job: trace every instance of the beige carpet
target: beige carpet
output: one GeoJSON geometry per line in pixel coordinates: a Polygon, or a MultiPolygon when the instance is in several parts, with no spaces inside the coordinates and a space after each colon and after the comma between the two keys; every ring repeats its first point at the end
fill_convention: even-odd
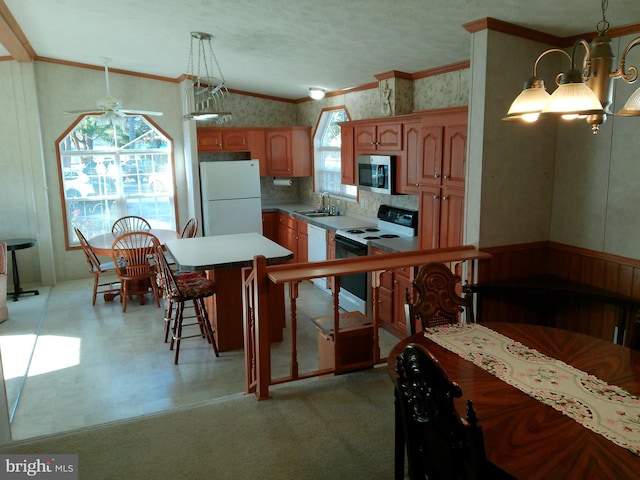
{"type": "Polygon", "coordinates": [[[393,390],[385,365],[372,369],[334,377],[314,379],[272,387],[272,399],[258,402],[253,395],[236,395],[194,407],[80,430],[73,432],[30,440],[0,447],[2,453],[35,453],[78,454],[80,479],[94,480],[107,479],[308,479],[388,479],[393,477],[393,390]]]}

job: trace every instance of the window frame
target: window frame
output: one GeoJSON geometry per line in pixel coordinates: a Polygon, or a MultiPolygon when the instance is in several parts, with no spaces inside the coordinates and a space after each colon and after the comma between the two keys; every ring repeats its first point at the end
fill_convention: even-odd
{"type": "MultiPolygon", "coordinates": [[[[171,177],[171,183],[167,182],[167,188],[162,196],[152,192],[132,194],[127,194],[123,188],[119,195],[112,194],[84,196],[78,197],[84,201],[88,198],[92,201],[114,201],[120,206],[127,204],[127,199],[161,197],[169,197],[171,218],[170,226],[158,227],[175,229],[178,222],[178,209],[175,166],[175,143],[173,138],[169,135],[146,115],[127,115],[127,117],[141,117],[146,124],[166,139],[167,144],[165,153],[160,149],[117,149],[113,147],[101,147],[81,151],[88,152],[85,156],[100,157],[106,158],[113,157],[113,162],[115,166],[121,157],[165,155],[167,160],[167,171],[171,177]]],[[[56,160],[64,234],[66,250],[76,250],[81,248],[73,232],[74,225],[69,217],[69,198],[66,197],[64,174],[67,173],[63,164],[63,158],[79,156],[78,150],[72,151],[63,150],[61,147],[66,138],[88,117],[102,117],[97,113],[81,114],[55,141],[56,160]]],[[[140,185],[139,160],[137,160],[133,176],[137,176],[137,184],[140,185]]],[[[124,184],[123,178],[127,176],[121,169],[117,169],[120,185],[124,184]]],[[[158,172],[154,171],[145,178],[147,178],[153,174],[158,172]]],[[[84,234],[84,229],[80,227],[84,234]]]]}
{"type": "Polygon", "coordinates": [[[332,151],[337,152],[340,159],[340,168],[338,171],[338,177],[340,180],[342,167],[341,150],[342,146],[338,147],[323,147],[320,145],[330,119],[327,115],[335,113],[338,110],[343,110],[346,118],[344,121],[350,121],[351,119],[347,108],[343,105],[322,108],[318,116],[318,120],[313,133],[314,171],[314,192],[321,192],[327,191],[334,197],[342,198],[346,200],[357,201],[358,195],[357,187],[350,185],[345,185],[339,183],[340,187],[339,191],[322,188],[324,177],[324,172],[332,172],[335,177],[335,171],[331,171],[320,167],[319,165],[322,160],[322,152],[332,151]],[[348,192],[353,189],[353,193],[348,192]]]}

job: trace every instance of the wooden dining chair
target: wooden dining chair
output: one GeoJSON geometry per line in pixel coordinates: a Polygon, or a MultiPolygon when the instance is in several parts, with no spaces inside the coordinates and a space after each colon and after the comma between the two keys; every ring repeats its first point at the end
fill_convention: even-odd
{"type": "Polygon", "coordinates": [[[175,350],[174,363],[178,365],[181,341],[190,338],[206,338],[213,349],[216,358],[219,354],[213,327],[209,321],[204,299],[216,294],[216,287],[214,282],[196,272],[174,272],[166,260],[162,246],[156,240],[155,245],[155,256],[158,284],[163,293],[163,297],[167,303],[165,314],[165,343],[169,334],[171,335],[170,350],[175,350]],[[183,328],[194,326],[199,327],[199,333],[187,335],[183,333],[183,328]],[[193,309],[193,315],[185,317],[185,309],[187,302],[191,302],[193,309]],[[196,319],[190,323],[184,323],[189,319],[196,319]]]}
{"type": "Polygon", "coordinates": [[[133,295],[139,295],[141,304],[144,304],[144,295],[152,289],[156,305],[160,308],[159,294],[155,278],[156,272],[152,261],[155,251],[155,242],[159,242],[153,234],[146,232],[127,232],[117,237],[112,246],[112,256],[116,271],[121,283],[121,297],[123,312],[126,312],[127,300],[133,295]]]}
{"type": "Polygon", "coordinates": [[[111,300],[120,294],[121,285],[119,280],[113,279],[107,282],[101,283],[100,276],[104,274],[116,274],[116,269],[113,261],[101,262],[91,247],[83,233],[75,226],[74,230],[87,261],[90,267],[90,273],[94,276],[94,280],[92,296],[92,305],[95,305],[97,296],[100,293],[104,295],[105,300],[111,300]]]}
{"type": "Polygon", "coordinates": [[[128,232],[147,231],[151,229],[151,227],[147,220],[141,217],[137,216],[123,216],[115,221],[112,227],[112,233],[116,234],[128,232]]]}
{"type": "Polygon", "coordinates": [[[198,227],[198,222],[196,218],[190,218],[186,223],[183,229],[181,234],[181,238],[192,238],[197,235],[198,227]]]}
{"type": "Polygon", "coordinates": [[[470,293],[465,293],[463,297],[457,293],[457,289],[461,288],[461,278],[455,274],[443,263],[434,262],[421,266],[412,284],[412,294],[407,290],[405,294],[407,309],[407,324],[408,334],[416,333],[418,320],[420,321],[422,329],[449,324],[459,323],[461,312],[466,311],[466,322],[474,322],[472,297],[470,293]]]}
{"type": "Polygon", "coordinates": [[[396,428],[395,479],[404,479],[405,447],[409,479],[450,480],[508,479],[512,477],[487,460],[485,452],[483,434],[472,402],[468,400],[465,417],[460,416],[454,405],[454,399],[463,396],[458,384],[450,380],[436,358],[422,345],[411,343],[396,357],[395,414],[396,428]]]}

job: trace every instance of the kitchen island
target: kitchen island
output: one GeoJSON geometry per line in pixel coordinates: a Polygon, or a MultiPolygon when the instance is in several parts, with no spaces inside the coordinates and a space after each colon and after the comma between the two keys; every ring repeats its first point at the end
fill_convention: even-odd
{"type": "MultiPolygon", "coordinates": [[[[216,295],[207,299],[207,306],[209,319],[214,329],[219,350],[223,352],[243,348],[243,313],[242,290],[242,269],[253,265],[254,256],[264,256],[268,264],[276,264],[285,262],[294,256],[291,251],[257,233],[236,234],[189,238],[168,241],[165,245],[173,257],[180,271],[205,271],[208,278],[216,283],[217,291],[216,295]]],[[[271,341],[282,341],[282,329],[285,327],[284,285],[269,285],[269,328],[271,341]]]]}

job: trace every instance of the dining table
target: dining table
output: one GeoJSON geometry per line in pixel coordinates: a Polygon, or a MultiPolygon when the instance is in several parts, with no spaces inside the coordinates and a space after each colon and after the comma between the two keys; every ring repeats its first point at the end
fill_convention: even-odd
{"type": "MultiPolygon", "coordinates": [[[[209,320],[213,327],[218,347],[220,352],[242,349],[244,345],[243,322],[243,286],[242,269],[252,267],[255,256],[265,257],[267,264],[276,264],[285,262],[293,257],[293,252],[256,232],[187,238],[167,241],[166,248],[173,258],[179,271],[201,271],[216,284],[216,295],[205,300],[209,320]]],[[[285,324],[284,285],[268,284],[269,306],[269,337],[271,341],[282,341],[285,324]]]]}
{"type": "Polygon", "coordinates": [[[544,326],[504,322],[485,322],[477,324],[429,329],[405,338],[392,349],[388,358],[388,370],[392,380],[396,382],[395,361],[409,343],[421,344],[434,355],[449,377],[461,387],[462,397],[455,399],[456,410],[463,415],[467,399],[472,401],[481,426],[488,460],[518,479],[627,479],[640,478],[640,443],[627,438],[640,436],[640,353],[605,340],[566,330],[544,326]],[[514,355],[520,363],[519,367],[504,361],[504,355],[514,355]],[[567,389],[578,393],[562,393],[566,383],[567,389]]]}
{"type": "MultiPolygon", "coordinates": [[[[102,256],[111,257],[112,246],[114,242],[123,232],[113,233],[108,231],[107,233],[101,234],[92,237],[87,241],[96,255],[102,256]]],[[[166,245],[166,242],[180,238],[180,234],[174,230],[168,229],[153,228],[145,231],[157,237],[161,245],[166,245]]]]}

